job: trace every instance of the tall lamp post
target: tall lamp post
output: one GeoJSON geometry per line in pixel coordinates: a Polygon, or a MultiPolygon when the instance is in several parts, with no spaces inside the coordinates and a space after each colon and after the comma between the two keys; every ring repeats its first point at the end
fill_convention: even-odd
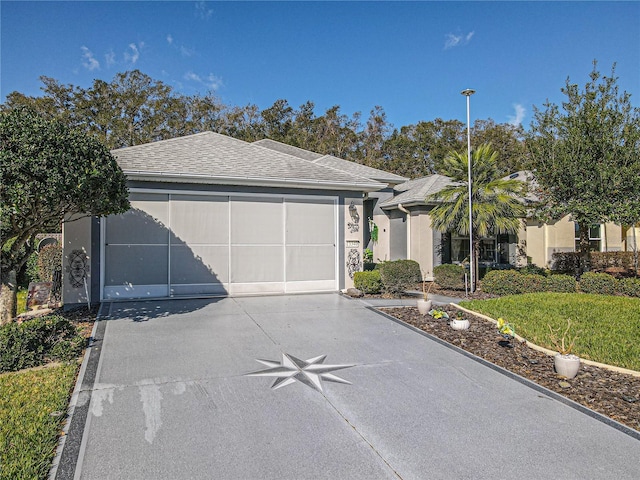
{"type": "Polygon", "coordinates": [[[466,89],[461,92],[462,95],[466,96],[467,112],[467,130],[468,164],[468,192],[469,214],[469,236],[470,258],[470,290],[473,294],[475,290],[475,254],[473,246],[473,236],[472,227],[473,223],[472,204],[472,171],[471,148],[470,125],[470,96],[474,94],[476,90],[466,89]]]}

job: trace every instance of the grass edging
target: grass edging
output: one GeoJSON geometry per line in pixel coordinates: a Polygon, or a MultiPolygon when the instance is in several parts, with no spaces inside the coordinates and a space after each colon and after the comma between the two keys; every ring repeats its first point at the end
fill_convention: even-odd
{"type": "Polygon", "coordinates": [[[68,404],[66,418],[62,432],[59,437],[54,457],[52,461],[48,476],[49,479],[55,479],[62,456],[75,410],[82,385],[94,339],[98,322],[96,321],[93,325],[92,331],[86,348],[84,349],[82,362],[76,378],[75,385],[68,404]]]}
{"type": "MultiPolygon", "coordinates": [[[[597,362],[580,358],[581,363],[605,369],[619,373],[627,374],[640,377],[640,372],[633,370],[597,362]]],[[[524,342],[531,348],[551,356],[555,356],[558,352],[537,345],[516,334],[513,337],[519,341],[524,342]]],[[[467,313],[481,318],[497,325],[497,320],[481,313],[470,310],[456,304],[450,302],[450,306],[467,313]]]]}

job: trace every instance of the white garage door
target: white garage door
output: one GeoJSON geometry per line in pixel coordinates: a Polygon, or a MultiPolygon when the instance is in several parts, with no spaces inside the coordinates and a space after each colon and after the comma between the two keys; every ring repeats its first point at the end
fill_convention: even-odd
{"type": "Polygon", "coordinates": [[[131,198],[132,210],[122,215],[110,216],[103,223],[104,254],[103,289],[105,299],[122,298],[161,297],[181,295],[269,293],[313,291],[332,291],[337,289],[336,224],[336,199],[277,196],[227,196],[143,193],[132,193],[131,198]]]}

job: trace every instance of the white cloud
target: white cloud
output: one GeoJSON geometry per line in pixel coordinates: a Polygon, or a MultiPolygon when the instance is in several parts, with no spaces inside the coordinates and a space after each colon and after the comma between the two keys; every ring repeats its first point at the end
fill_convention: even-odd
{"type": "Polygon", "coordinates": [[[166,38],[167,42],[171,45],[173,42],[173,38],[171,34],[168,34],[166,38]]]}
{"type": "Polygon", "coordinates": [[[105,61],[108,68],[116,63],[115,57],[115,53],[111,49],[109,52],[105,54],[105,61]]]}
{"type": "Polygon", "coordinates": [[[526,111],[522,104],[513,104],[514,109],[515,111],[515,115],[508,115],[509,122],[508,123],[514,126],[520,126],[525,117],[526,111]]]}
{"type": "MultiPolygon", "coordinates": [[[[130,45],[129,43],[128,49],[124,54],[125,61],[135,64],[139,58],[139,52],[138,47],[135,43],[131,43],[130,45]]],[[[144,44],[140,44],[141,47],[144,44]]]]}
{"type": "Polygon", "coordinates": [[[445,44],[444,46],[445,50],[459,46],[467,45],[471,40],[475,33],[475,31],[472,31],[466,34],[459,34],[457,35],[452,33],[448,33],[445,37],[445,44]]]}
{"type": "Polygon", "coordinates": [[[185,57],[190,57],[194,55],[195,54],[195,50],[188,48],[182,45],[181,45],[179,49],[182,56],[185,57]]]}
{"type": "Polygon", "coordinates": [[[213,13],[213,9],[209,9],[207,5],[207,2],[203,1],[198,1],[195,5],[196,11],[196,15],[200,18],[204,20],[205,20],[209,19],[212,15],[213,13]]]}
{"type": "Polygon", "coordinates": [[[90,71],[92,71],[100,68],[100,64],[98,60],[94,56],[92,52],[85,46],[81,46],[82,53],[82,63],[84,67],[90,71]]]}
{"type": "Polygon", "coordinates": [[[211,73],[204,78],[197,74],[191,71],[184,74],[184,79],[190,81],[195,82],[212,90],[217,91],[223,84],[222,79],[211,73]]]}

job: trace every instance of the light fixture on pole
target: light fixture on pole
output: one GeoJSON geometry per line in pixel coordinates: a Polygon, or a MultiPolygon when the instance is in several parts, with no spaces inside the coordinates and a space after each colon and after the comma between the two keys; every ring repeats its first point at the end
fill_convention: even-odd
{"type": "Polygon", "coordinates": [[[470,259],[470,290],[473,294],[475,290],[475,254],[473,246],[473,231],[472,227],[473,223],[472,204],[472,171],[471,148],[470,125],[470,96],[474,94],[476,90],[466,89],[461,92],[467,99],[467,135],[468,169],[468,192],[469,214],[469,237],[470,259]]]}

